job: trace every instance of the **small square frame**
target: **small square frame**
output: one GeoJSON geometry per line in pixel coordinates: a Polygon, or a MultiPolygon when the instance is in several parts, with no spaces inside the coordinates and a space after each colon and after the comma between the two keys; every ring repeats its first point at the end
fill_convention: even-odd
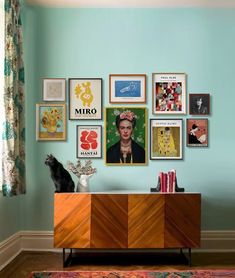
{"type": "Polygon", "coordinates": [[[44,78],[43,81],[43,101],[63,102],[65,102],[66,98],[66,79],[64,78],[44,78]]]}
{"type": "Polygon", "coordinates": [[[144,74],[110,74],[109,77],[109,102],[112,103],[123,103],[123,104],[127,103],[131,104],[132,103],[146,103],[146,75],[144,74]]]}
{"type": "Polygon", "coordinates": [[[183,159],[183,150],[182,145],[183,147],[182,136],[182,131],[183,119],[150,119],[150,160],[179,160],[183,159]]]}
{"type": "Polygon", "coordinates": [[[87,158],[91,159],[96,158],[102,158],[102,126],[100,125],[77,125],[77,143],[76,150],[77,158],[87,158]]]}
{"type": "Polygon", "coordinates": [[[189,97],[189,114],[192,115],[198,115],[196,116],[203,115],[209,115],[210,113],[210,94],[208,93],[195,93],[191,94],[190,92],[189,97]]]}

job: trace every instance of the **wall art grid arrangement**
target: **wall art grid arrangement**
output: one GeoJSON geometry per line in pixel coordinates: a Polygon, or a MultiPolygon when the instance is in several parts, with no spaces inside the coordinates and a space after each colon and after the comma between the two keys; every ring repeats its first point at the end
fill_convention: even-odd
{"type": "MultiPolygon", "coordinates": [[[[105,123],[104,148],[106,165],[146,165],[148,160],[148,123],[150,136],[149,141],[150,150],[149,159],[154,160],[176,160],[183,159],[183,119],[178,117],[186,114],[186,100],[188,100],[188,110],[191,117],[186,119],[186,147],[208,147],[208,119],[203,117],[210,115],[210,93],[190,93],[187,97],[186,73],[152,73],[152,113],[155,118],[148,119],[146,104],[147,74],[109,74],[109,102],[112,106],[103,108],[103,78],[68,78],[68,102],[69,120],[103,120],[103,111],[105,115],[105,123]],[[128,104],[128,106],[115,107],[115,104],[128,104]],[[169,114],[171,118],[166,118],[169,114]]],[[[66,105],[66,78],[43,78],[42,103],[36,103],[36,141],[65,141],[67,136],[66,130],[67,126],[66,105]]],[[[102,158],[102,141],[102,125],[77,125],[76,154],[77,158],[102,158]]]]}

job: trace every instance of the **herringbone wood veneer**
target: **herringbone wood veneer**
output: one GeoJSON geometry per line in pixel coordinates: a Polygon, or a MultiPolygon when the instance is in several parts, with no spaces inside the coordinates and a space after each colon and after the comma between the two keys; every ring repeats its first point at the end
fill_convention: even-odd
{"type": "Polygon", "coordinates": [[[128,204],[128,248],[164,248],[164,199],[161,195],[149,194],[135,194],[129,195],[128,204]]]}
{"type": "Polygon", "coordinates": [[[55,195],[55,201],[54,208],[55,206],[54,217],[54,246],[60,248],[66,248],[64,247],[73,248],[90,248],[90,233],[91,225],[90,227],[91,204],[91,194],[81,194],[59,193],[55,195]]]}

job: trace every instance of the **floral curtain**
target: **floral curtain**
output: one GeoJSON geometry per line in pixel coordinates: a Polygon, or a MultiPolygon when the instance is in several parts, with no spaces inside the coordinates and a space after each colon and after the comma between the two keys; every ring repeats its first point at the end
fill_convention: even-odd
{"type": "Polygon", "coordinates": [[[20,5],[18,0],[5,0],[5,59],[4,64],[5,85],[4,96],[5,118],[2,137],[3,145],[3,158],[2,162],[3,178],[2,190],[4,196],[12,196],[25,193],[25,125],[24,114],[25,110],[24,105],[24,71],[22,45],[22,28],[20,14],[20,5]]]}

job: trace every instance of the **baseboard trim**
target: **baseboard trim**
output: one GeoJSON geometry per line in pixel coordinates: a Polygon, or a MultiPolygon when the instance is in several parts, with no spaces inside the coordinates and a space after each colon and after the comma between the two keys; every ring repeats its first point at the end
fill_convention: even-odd
{"type": "MultiPolygon", "coordinates": [[[[0,270],[2,269],[16,257],[20,252],[25,251],[42,251],[61,252],[61,249],[53,248],[53,231],[20,231],[0,243],[0,270]]],[[[209,231],[201,231],[201,249],[193,249],[193,252],[235,252],[235,231],[230,231],[222,230],[220,231],[213,230],[209,231]]]]}

